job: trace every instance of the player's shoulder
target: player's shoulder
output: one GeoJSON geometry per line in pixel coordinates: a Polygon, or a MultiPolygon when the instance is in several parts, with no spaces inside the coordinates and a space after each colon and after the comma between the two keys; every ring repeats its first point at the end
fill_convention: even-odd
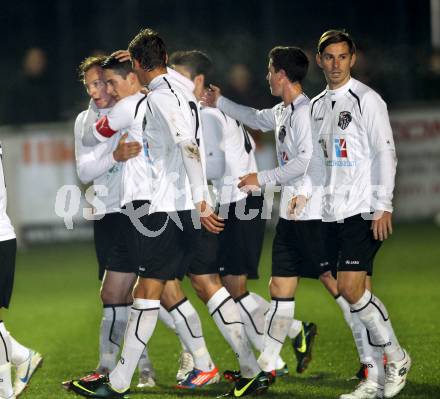
{"type": "Polygon", "coordinates": [[[357,80],[352,78],[352,84],[348,92],[348,94],[352,96],[357,101],[362,112],[363,108],[367,106],[384,105],[385,103],[381,96],[373,89],[367,85],[357,80]]]}
{"type": "Polygon", "coordinates": [[[75,126],[76,126],[84,121],[85,116],[86,118],[87,110],[84,110],[80,112],[77,116],[75,120],[75,126]]]}
{"type": "Polygon", "coordinates": [[[313,113],[313,109],[321,102],[324,100],[327,90],[328,89],[324,89],[324,90],[310,100],[310,112],[313,113]]]}
{"type": "Polygon", "coordinates": [[[200,111],[201,116],[204,118],[214,119],[220,122],[221,123],[225,123],[227,122],[229,117],[223,112],[217,108],[209,107],[202,107],[200,111]]]}
{"type": "Polygon", "coordinates": [[[87,110],[84,110],[78,114],[75,120],[74,127],[74,131],[75,135],[76,135],[80,134],[82,125],[86,116],[87,112],[87,110]]]}

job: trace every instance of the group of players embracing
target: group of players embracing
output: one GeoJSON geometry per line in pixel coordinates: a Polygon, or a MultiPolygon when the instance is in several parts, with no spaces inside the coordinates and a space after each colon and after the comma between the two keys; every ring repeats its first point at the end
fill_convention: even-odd
{"type": "Polygon", "coordinates": [[[386,105],[377,92],[350,76],[350,71],[356,60],[356,45],[345,31],[329,30],[318,41],[316,60],[327,81],[327,88],[311,101],[302,91],[310,60],[300,48],[278,46],[269,51],[267,80],[272,94],[282,101],[271,109],[260,110],[237,104],[223,96],[215,83],[214,66],[208,55],[198,50],[176,52],[168,56],[163,39],[151,29],[143,29],[130,43],[127,50],[120,50],[108,56],[86,58],[80,65],[80,76],[91,99],[89,109],[79,114],[75,123],[75,149],[79,180],[95,184],[95,244],[100,270],[103,316],[100,331],[100,354],[97,369],[83,378],[66,381],[64,387],[89,398],[125,398],[135,371],[139,367],[139,388],[155,386],[155,375],[146,349],[159,319],[175,332],[182,346],[176,389],[196,389],[220,381],[220,374],[208,351],[198,314],[182,290],[181,281],[186,275],[238,360],[239,369],[223,371],[223,376],[234,385],[224,396],[237,397],[265,393],[276,380],[289,372],[280,352],[287,336],[291,339],[297,359],[297,372],[302,373],[310,362],[317,325],[294,319],[295,295],[300,277],[318,278],[335,299],[354,337],[361,365],[358,375],[361,380],[351,393],[340,395],[342,399],[394,398],[403,388],[412,361],[395,336],[385,305],[372,293],[371,282],[374,258],[383,241],[392,233],[392,202],[396,164],[396,153],[386,105]],[[276,185],[281,186],[280,213],[273,242],[270,302],[247,289],[247,279],[258,278],[258,266],[269,205],[263,194],[276,185]],[[277,168],[257,171],[254,142],[244,126],[263,132],[275,132],[277,168]]]}

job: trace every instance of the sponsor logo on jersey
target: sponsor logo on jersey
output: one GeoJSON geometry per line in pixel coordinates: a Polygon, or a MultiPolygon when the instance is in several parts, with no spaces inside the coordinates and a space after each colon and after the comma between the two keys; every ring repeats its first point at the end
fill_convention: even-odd
{"type": "Polygon", "coordinates": [[[345,130],[348,126],[352,119],[351,113],[348,111],[342,111],[341,113],[340,111],[338,125],[342,130],[345,130]]]}
{"type": "Polygon", "coordinates": [[[285,143],[284,142],[286,135],[286,129],[284,125],[283,124],[280,128],[278,135],[278,138],[281,143],[285,143]]]}
{"type": "Polygon", "coordinates": [[[347,151],[346,140],[342,138],[338,138],[340,139],[334,139],[334,146],[337,159],[338,158],[347,158],[347,151]]]}

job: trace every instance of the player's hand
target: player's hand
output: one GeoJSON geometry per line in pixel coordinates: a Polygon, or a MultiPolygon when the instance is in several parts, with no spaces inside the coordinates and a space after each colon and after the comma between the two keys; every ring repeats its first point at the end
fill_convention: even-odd
{"type": "Polygon", "coordinates": [[[260,185],[258,181],[257,174],[258,173],[251,173],[244,176],[240,177],[239,176],[240,183],[239,181],[238,187],[240,190],[248,193],[253,191],[257,191],[260,189],[260,185]]]}
{"type": "Polygon", "coordinates": [[[293,220],[297,220],[303,211],[307,203],[308,199],[303,195],[297,195],[299,196],[295,196],[288,202],[287,216],[293,220]]]}
{"type": "Polygon", "coordinates": [[[388,236],[392,234],[392,213],[387,211],[376,211],[373,216],[373,220],[371,225],[371,229],[373,232],[374,239],[377,240],[383,241],[388,238],[388,236]]]}
{"type": "Polygon", "coordinates": [[[202,201],[196,204],[197,209],[200,215],[201,224],[210,232],[215,234],[219,234],[224,228],[224,224],[223,220],[216,215],[210,206],[206,201],[202,201]]]}
{"type": "Polygon", "coordinates": [[[202,96],[201,101],[201,105],[215,108],[217,103],[218,98],[221,96],[221,91],[219,87],[209,84],[209,89],[205,90],[204,94],[202,96]]]}
{"type": "Polygon", "coordinates": [[[124,133],[119,140],[117,148],[114,150],[113,155],[114,159],[118,162],[124,162],[128,160],[137,156],[140,152],[142,148],[141,144],[137,141],[129,142],[127,144],[126,140],[128,136],[128,133],[124,133]]]}
{"type": "Polygon", "coordinates": [[[110,55],[113,56],[121,62],[129,61],[132,59],[128,50],[117,50],[110,55]]]}

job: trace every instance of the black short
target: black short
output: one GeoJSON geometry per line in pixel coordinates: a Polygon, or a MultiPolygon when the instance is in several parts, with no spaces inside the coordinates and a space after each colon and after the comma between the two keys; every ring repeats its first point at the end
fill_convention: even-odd
{"type": "MultiPolygon", "coordinates": [[[[201,231],[196,241],[195,252],[188,269],[188,273],[196,275],[218,274],[218,252],[219,244],[218,235],[211,233],[202,227],[201,231]]],[[[183,275],[178,278],[183,279],[183,275]]]]}
{"type": "Polygon", "coordinates": [[[8,308],[13,290],[15,267],[16,251],[17,243],[15,237],[14,239],[2,241],[0,243],[0,308],[8,308]]]}
{"type": "Polygon", "coordinates": [[[126,218],[126,216],[118,212],[106,214],[100,219],[94,221],[94,241],[96,254],[99,268],[98,273],[99,280],[102,280],[105,271],[109,265],[109,257],[113,247],[115,246],[120,238],[120,232],[126,218]]]}
{"type": "Polygon", "coordinates": [[[300,277],[313,278],[317,279],[323,273],[331,270],[331,261],[328,256],[324,239],[324,228],[322,220],[292,221],[280,218],[276,228],[276,232],[273,243],[272,254],[272,276],[281,277],[300,277]]]}
{"type": "Polygon", "coordinates": [[[136,229],[138,248],[137,255],[139,262],[138,274],[140,277],[157,279],[165,281],[177,278],[181,278],[186,274],[195,254],[195,249],[199,239],[201,229],[196,229],[193,223],[190,209],[171,213],[159,212],[148,215],[141,220],[143,226],[145,230],[143,232],[136,229]]]}
{"type": "Polygon", "coordinates": [[[113,227],[116,237],[114,245],[110,249],[108,257],[108,263],[105,269],[110,271],[124,273],[133,273],[137,274],[139,264],[136,255],[138,249],[135,222],[135,217],[130,218],[126,213],[128,208],[129,210],[132,204],[135,210],[143,206],[142,213],[148,214],[148,201],[134,201],[122,209],[123,213],[119,213],[120,217],[115,218],[115,223],[113,227]]]}
{"type": "Polygon", "coordinates": [[[332,257],[337,257],[337,271],[365,271],[371,276],[373,272],[373,260],[382,243],[380,240],[375,240],[371,228],[371,220],[366,220],[359,214],[345,219],[343,223],[333,222],[325,222],[326,227],[327,247],[332,257]]]}
{"type": "Polygon", "coordinates": [[[258,279],[258,269],[264,236],[266,220],[261,218],[264,199],[263,195],[257,196],[249,195],[247,198],[233,203],[222,205],[220,207],[219,215],[225,219],[225,229],[219,235],[219,274],[223,276],[228,275],[247,275],[248,279],[258,279]],[[258,210],[258,214],[254,217],[250,218],[252,214],[258,210]],[[247,216],[240,219],[236,214],[247,216]]]}

